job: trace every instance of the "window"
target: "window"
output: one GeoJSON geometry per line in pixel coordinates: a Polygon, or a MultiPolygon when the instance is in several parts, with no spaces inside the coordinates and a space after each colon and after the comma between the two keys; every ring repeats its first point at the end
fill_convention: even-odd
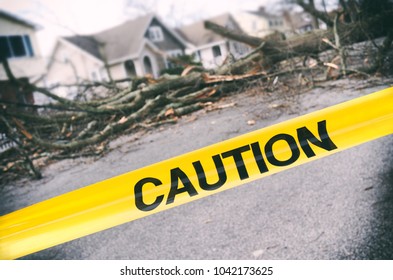
{"type": "Polygon", "coordinates": [[[178,57],[182,55],[183,54],[182,50],[178,49],[174,50],[171,50],[167,52],[169,57],[178,57]]]}
{"type": "Polygon", "coordinates": [[[148,29],[148,35],[150,40],[154,42],[158,42],[163,41],[164,38],[163,33],[161,27],[157,26],[153,26],[148,29]]]}
{"type": "Polygon", "coordinates": [[[30,39],[28,35],[15,35],[11,36],[0,36],[0,55],[6,57],[4,58],[23,57],[31,57],[34,55],[30,39]]]}
{"type": "Polygon", "coordinates": [[[177,49],[168,51],[167,52],[168,59],[165,60],[166,68],[171,69],[176,67],[176,61],[172,59],[175,58],[179,57],[183,55],[183,51],[180,49],[177,49]]]}
{"type": "Polygon", "coordinates": [[[212,48],[213,54],[213,55],[215,58],[221,56],[222,54],[221,55],[221,50],[219,46],[215,46],[212,48]]]}

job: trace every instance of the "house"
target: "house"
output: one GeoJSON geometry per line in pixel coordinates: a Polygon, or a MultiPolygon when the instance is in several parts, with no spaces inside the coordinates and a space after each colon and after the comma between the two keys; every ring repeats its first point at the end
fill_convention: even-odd
{"type": "Polygon", "coordinates": [[[287,28],[286,33],[287,35],[298,34],[302,34],[312,30],[315,29],[313,21],[311,15],[303,11],[299,12],[294,12],[284,11],[283,15],[286,23],[287,28]]]}
{"type": "MultiPolygon", "coordinates": [[[[40,29],[36,24],[21,18],[4,10],[0,10],[0,55],[2,60],[6,59],[13,75],[17,79],[23,82],[35,83],[44,73],[45,69],[45,65],[41,57],[36,36],[36,31],[40,29]]],[[[0,102],[7,105],[11,103],[28,104],[34,104],[34,96],[32,91],[10,82],[3,65],[0,65],[0,102]]],[[[0,153],[4,152],[14,145],[14,142],[9,139],[6,134],[7,130],[7,126],[0,120],[0,153]]]]}
{"type": "MultiPolygon", "coordinates": [[[[52,53],[46,77],[46,87],[57,83],[66,84],[79,83],[83,81],[107,81],[111,78],[115,80],[150,74],[154,77],[158,77],[163,69],[172,67],[170,58],[183,55],[187,44],[181,37],[170,28],[165,25],[163,21],[153,14],[149,14],[129,21],[98,33],[89,35],[79,35],[59,38],[52,53]]],[[[61,95],[69,96],[70,92],[57,92],[61,95]]]]}
{"type": "Polygon", "coordinates": [[[241,28],[248,34],[257,37],[264,37],[276,31],[280,32],[284,32],[287,28],[286,23],[283,17],[279,15],[274,15],[267,12],[262,5],[257,11],[242,11],[234,14],[234,18],[238,23],[241,28]]]}
{"type": "MultiPolygon", "coordinates": [[[[189,53],[194,54],[197,61],[201,62],[204,67],[208,69],[214,68],[221,65],[230,54],[236,59],[248,53],[250,49],[247,45],[225,38],[204,27],[204,21],[200,21],[181,27],[177,30],[185,39],[193,45],[186,51],[189,53]]],[[[208,20],[215,23],[233,30],[242,32],[242,30],[233,17],[228,13],[208,19],[208,20]]]]}
{"type": "MultiPolygon", "coordinates": [[[[34,83],[45,73],[45,64],[40,53],[36,36],[36,31],[41,28],[33,23],[8,12],[0,9],[0,56],[6,59],[15,78],[22,79],[27,82],[34,83]]],[[[34,99],[33,92],[25,90],[9,82],[7,75],[2,65],[0,67],[0,100],[5,102],[20,103],[27,103],[34,104],[34,99]]]]}

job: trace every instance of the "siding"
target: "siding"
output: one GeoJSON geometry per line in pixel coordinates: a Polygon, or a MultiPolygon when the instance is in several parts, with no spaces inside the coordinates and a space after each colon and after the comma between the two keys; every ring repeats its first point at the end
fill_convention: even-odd
{"type": "Polygon", "coordinates": [[[112,78],[115,80],[122,79],[126,77],[126,72],[123,61],[122,63],[115,64],[110,66],[110,70],[112,78]]]}
{"type": "MultiPolygon", "coordinates": [[[[103,63],[101,63],[77,48],[61,41],[58,41],[52,58],[49,67],[46,77],[46,86],[50,87],[56,84],[73,84],[82,81],[93,81],[92,72],[96,73],[98,80],[101,80],[101,75],[100,70],[103,66],[103,63]]],[[[65,88],[56,90],[56,93],[60,96],[69,98],[73,98],[73,94],[65,88]]]]}
{"type": "Polygon", "coordinates": [[[72,47],[65,43],[60,40],[57,46],[49,68],[47,76],[48,80],[59,81],[63,83],[74,83],[81,80],[92,80],[91,72],[98,71],[103,64],[97,61],[86,54],[82,51],[76,48],[72,47]]]}
{"type": "Polygon", "coordinates": [[[29,35],[34,52],[34,56],[41,56],[40,50],[34,29],[25,25],[19,24],[0,17],[0,35],[29,35]]]}
{"type": "Polygon", "coordinates": [[[228,54],[226,43],[223,43],[214,45],[215,46],[219,46],[221,51],[221,56],[217,57],[213,57],[213,46],[207,47],[208,48],[203,48],[199,49],[200,54],[200,58],[204,67],[208,69],[211,69],[221,65],[223,61],[226,57],[228,54]]]}

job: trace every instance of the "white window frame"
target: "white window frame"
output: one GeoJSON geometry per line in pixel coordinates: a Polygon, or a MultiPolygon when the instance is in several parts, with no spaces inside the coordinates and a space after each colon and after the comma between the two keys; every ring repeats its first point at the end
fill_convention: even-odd
{"type": "Polygon", "coordinates": [[[178,57],[182,55],[183,55],[183,53],[181,49],[177,49],[173,50],[167,51],[167,55],[170,57],[178,57]]]}
{"type": "Polygon", "coordinates": [[[149,39],[153,42],[159,42],[164,40],[164,37],[162,29],[160,26],[152,26],[148,29],[148,33],[149,39]]]}

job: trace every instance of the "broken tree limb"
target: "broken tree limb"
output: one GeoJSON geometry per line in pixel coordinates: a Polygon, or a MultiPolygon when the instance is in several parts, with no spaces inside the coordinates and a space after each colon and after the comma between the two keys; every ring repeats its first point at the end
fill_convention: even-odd
{"type": "Polygon", "coordinates": [[[26,91],[39,92],[57,101],[63,105],[74,108],[86,111],[90,111],[90,106],[87,106],[80,103],[76,102],[60,97],[57,95],[44,88],[38,87],[29,83],[24,82],[20,80],[16,79],[11,70],[7,59],[2,57],[1,62],[2,64],[6,74],[10,82],[19,86],[23,87],[26,91]]]}
{"type": "Polygon", "coordinates": [[[244,43],[250,46],[255,47],[259,46],[263,41],[261,38],[248,35],[247,34],[225,28],[213,22],[209,21],[205,21],[204,23],[204,27],[227,38],[244,43]]]}
{"type": "Polygon", "coordinates": [[[10,139],[16,144],[15,148],[24,159],[24,161],[35,179],[41,179],[42,175],[40,171],[35,167],[27,152],[23,149],[23,145],[22,144],[18,139],[18,137],[14,135],[13,128],[5,117],[1,116],[0,116],[2,121],[6,126],[8,129],[7,137],[10,139]]]}
{"type": "Polygon", "coordinates": [[[83,139],[84,137],[96,127],[98,123],[97,120],[92,120],[94,121],[89,122],[86,127],[86,128],[81,131],[75,138],[75,140],[83,139]]]}
{"type": "Polygon", "coordinates": [[[139,118],[143,118],[147,114],[154,108],[163,101],[163,97],[158,97],[153,100],[148,100],[142,108],[138,111],[127,116],[125,122],[112,122],[106,125],[104,129],[100,131],[95,133],[92,137],[79,140],[72,140],[66,143],[55,143],[44,140],[36,135],[32,134],[32,141],[44,147],[51,149],[61,149],[70,151],[79,149],[83,147],[101,142],[108,138],[113,134],[121,130],[125,130],[126,129],[139,118]]]}
{"type": "MultiPolygon", "coordinates": [[[[199,68],[195,72],[191,67],[180,76],[165,76],[155,80],[148,76],[134,79],[127,79],[128,87],[113,91],[111,87],[105,87],[107,97],[95,100],[77,101],[58,98],[52,105],[45,108],[45,115],[18,109],[14,105],[2,103],[1,114],[17,128],[16,132],[26,152],[40,151],[40,153],[57,154],[74,156],[91,150],[96,154],[102,152],[109,139],[125,131],[130,132],[139,127],[152,127],[160,124],[176,122],[179,116],[207,107],[206,101],[215,101],[223,94],[234,92],[256,85],[265,90],[282,86],[289,88],[285,83],[298,74],[311,85],[306,75],[312,75],[325,69],[323,62],[330,62],[330,52],[326,61],[317,61],[311,67],[302,56],[309,56],[331,48],[338,50],[349,43],[375,37],[384,33],[376,28],[387,15],[392,16],[388,11],[366,22],[346,24],[337,22],[336,29],[319,30],[285,40],[276,41],[271,38],[262,39],[245,35],[237,36],[233,31],[226,33],[231,39],[244,40],[255,47],[254,51],[232,63],[210,70],[199,68]],[[335,38],[336,32],[339,36],[340,44],[334,44],[335,38]]],[[[388,47],[380,47],[387,51],[392,42],[391,36],[384,44],[388,47]]],[[[85,87],[92,91],[97,90],[95,86],[101,86],[97,84],[90,86],[84,83],[85,87]]],[[[48,96],[55,93],[48,89],[43,89],[42,92],[48,96]]],[[[338,67],[338,63],[331,63],[331,67],[338,67]]],[[[221,26],[215,26],[217,30],[221,30],[221,26]]],[[[347,68],[348,74],[353,70],[347,68]]],[[[83,86],[80,93],[83,94],[83,86]]]]}
{"type": "Polygon", "coordinates": [[[331,27],[333,26],[333,22],[332,20],[327,13],[317,10],[314,5],[313,2],[307,3],[306,3],[302,0],[296,0],[296,3],[303,8],[303,9],[314,17],[321,20],[322,21],[329,27],[331,27]]]}
{"type": "Polygon", "coordinates": [[[340,37],[340,35],[337,28],[338,24],[338,20],[339,16],[337,13],[334,20],[333,31],[335,39],[336,49],[338,50],[338,54],[340,58],[341,64],[341,71],[344,76],[346,76],[347,72],[346,53],[346,52],[344,48],[341,44],[340,37]]]}
{"type": "Polygon", "coordinates": [[[265,44],[265,42],[263,42],[249,54],[239,59],[233,63],[231,64],[225,64],[220,67],[215,71],[214,71],[216,75],[235,74],[243,74],[247,72],[251,69],[255,68],[255,66],[259,65],[262,58],[262,54],[261,50],[262,50],[265,44]]]}
{"type": "MultiPolygon", "coordinates": [[[[315,30],[302,35],[291,37],[285,40],[276,40],[269,38],[265,39],[257,38],[244,34],[239,34],[234,31],[230,31],[224,27],[210,22],[206,22],[205,27],[227,38],[248,44],[252,46],[256,47],[263,43],[265,43],[261,49],[263,56],[261,64],[267,66],[292,57],[314,54],[333,48],[332,46],[322,43],[322,39],[326,38],[330,41],[334,41],[334,31],[330,28],[327,30],[315,30]]],[[[386,21],[393,16],[393,11],[389,10],[365,20],[347,24],[342,23],[337,25],[337,31],[340,35],[341,41],[341,45],[346,45],[364,41],[370,37],[375,38],[386,35],[387,31],[393,29],[393,21],[386,21]],[[382,24],[385,28],[379,28],[382,24]]]]}
{"type": "Polygon", "coordinates": [[[379,49],[377,55],[375,64],[375,68],[377,71],[381,71],[384,66],[384,62],[387,54],[391,47],[393,42],[393,32],[391,29],[388,33],[387,37],[384,40],[381,47],[379,49]]]}

